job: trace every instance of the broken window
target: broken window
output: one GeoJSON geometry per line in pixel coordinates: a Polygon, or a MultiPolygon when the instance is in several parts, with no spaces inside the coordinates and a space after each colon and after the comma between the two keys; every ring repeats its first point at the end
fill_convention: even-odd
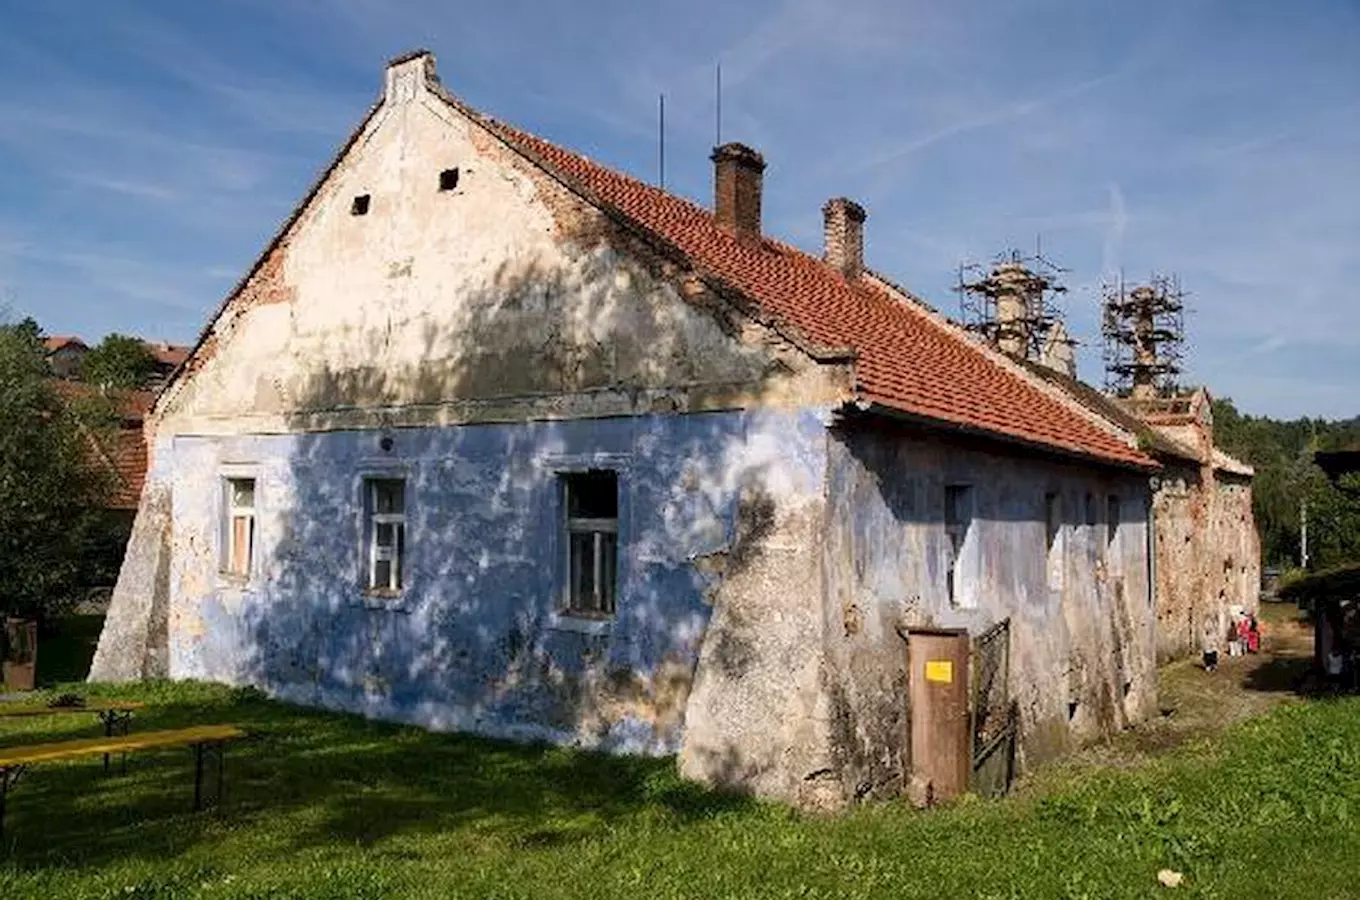
{"type": "Polygon", "coordinates": [[[568,551],[566,612],[573,615],[600,618],[613,615],[616,605],[618,526],[618,484],[616,471],[592,470],[564,476],[565,498],[565,528],[568,551]]]}
{"type": "Polygon", "coordinates": [[[1046,562],[1047,583],[1050,590],[1061,590],[1064,567],[1064,559],[1062,543],[1062,506],[1060,494],[1053,492],[1045,493],[1046,562]]]}
{"type": "Polygon", "coordinates": [[[439,178],[439,191],[449,191],[453,190],[457,187],[459,178],[459,171],[456,167],[441,171],[439,178]]]}
{"type": "Polygon", "coordinates": [[[222,570],[225,574],[244,579],[250,577],[255,533],[255,478],[227,478],[224,484],[224,501],[225,511],[222,570]]]}
{"type": "Polygon", "coordinates": [[[950,547],[950,557],[947,569],[947,590],[951,603],[958,606],[973,606],[965,583],[966,573],[964,557],[973,518],[973,494],[971,485],[947,485],[945,489],[945,525],[950,547]]]}
{"type": "Polygon", "coordinates": [[[368,213],[370,206],[371,197],[367,194],[354,196],[351,207],[351,214],[357,216],[362,216],[368,213]]]}
{"type": "Polygon", "coordinates": [[[368,540],[368,571],[366,588],[371,592],[394,593],[402,590],[405,566],[405,480],[398,478],[367,478],[365,482],[368,540]]]}

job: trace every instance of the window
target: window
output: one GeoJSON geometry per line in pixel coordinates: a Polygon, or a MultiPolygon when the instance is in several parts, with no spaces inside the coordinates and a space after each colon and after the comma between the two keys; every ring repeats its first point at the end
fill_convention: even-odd
{"type": "Polygon", "coordinates": [[[1120,501],[1117,495],[1109,495],[1107,499],[1107,509],[1106,524],[1107,528],[1106,539],[1107,548],[1114,548],[1118,537],[1118,532],[1121,519],[1120,501]]]}
{"type": "Polygon", "coordinates": [[[964,576],[963,558],[973,518],[972,498],[972,487],[968,485],[948,485],[945,489],[945,525],[950,547],[950,558],[947,570],[947,589],[950,600],[953,604],[962,606],[971,604],[962,583],[964,576]]]}
{"type": "Polygon", "coordinates": [[[618,523],[618,492],[617,473],[603,469],[565,475],[565,526],[567,545],[567,583],[566,612],[573,615],[601,618],[613,615],[616,605],[618,523]]]}
{"type": "Polygon", "coordinates": [[[367,527],[368,572],[365,586],[371,593],[394,593],[402,590],[405,571],[405,480],[397,478],[367,478],[365,484],[367,527]]]}
{"type": "Polygon", "coordinates": [[[255,536],[255,478],[227,478],[224,484],[224,503],[225,513],[222,570],[225,574],[244,579],[250,576],[255,536]]]}
{"type": "Polygon", "coordinates": [[[362,216],[367,214],[369,210],[371,198],[368,194],[354,196],[351,207],[351,214],[355,216],[362,216]]]}
{"type": "Polygon", "coordinates": [[[1045,493],[1046,562],[1048,588],[1052,590],[1060,590],[1062,586],[1064,563],[1062,540],[1062,509],[1061,496],[1055,492],[1045,493]]]}
{"type": "Polygon", "coordinates": [[[449,191],[453,190],[457,187],[459,178],[459,171],[456,167],[441,171],[439,178],[439,191],[449,191]]]}

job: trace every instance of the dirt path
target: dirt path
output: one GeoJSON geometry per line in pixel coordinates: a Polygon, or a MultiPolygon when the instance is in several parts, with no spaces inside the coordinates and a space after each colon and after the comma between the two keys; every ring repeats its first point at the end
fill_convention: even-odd
{"type": "Polygon", "coordinates": [[[1052,766],[1046,766],[1020,781],[1018,791],[1041,790],[1053,778],[1071,774],[1074,769],[1134,766],[1163,751],[1218,732],[1234,724],[1263,713],[1282,703],[1301,702],[1298,688],[1310,669],[1313,643],[1311,626],[1299,620],[1298,609],[1290,603],[1263,604],[1260,613],[1263,631],[1262,653],[1238,657],[1221,656],[1217,672],[1205,673],[1198,658],[1168,664],[1159,670],[1159,704],[1161,715],[1104,741],[1087,746],[1052,766]]]}

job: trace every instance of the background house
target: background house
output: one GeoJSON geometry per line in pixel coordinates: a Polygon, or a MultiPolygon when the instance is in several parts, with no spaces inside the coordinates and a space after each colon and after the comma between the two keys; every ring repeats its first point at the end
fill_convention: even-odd
{"type": "Polygon", "coordinates": [[[441,88],[428,53],[415,53],[390,64],[381,98],[209,324],[149,416],[150,472],[91,678],[188,677],[253,684],[288,699],[422,724],[635,752],[678,753],[687,775],[816,806],[901,792],[912,772],[908,694],[910,635],[917,629],[1003,627],[1010,665],[1000,700],[1018,716],[1021,758],[1029,762],[1136,720],[1155,708],[1154,615],[1149,577],[1149,476],[1158,466],[1130,437],[864,266],[862,208],[842,198],[827,202],[821,260],[772,239],[761,230],[764,159],[738,143],[714,151],[714,209],[707,210],[473,111],[441,88]]]}

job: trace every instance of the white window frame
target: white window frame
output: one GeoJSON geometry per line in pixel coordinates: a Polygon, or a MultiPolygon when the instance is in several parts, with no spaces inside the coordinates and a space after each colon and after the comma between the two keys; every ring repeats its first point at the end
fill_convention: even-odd
{"type": "Polygon", "coordinates": [[[259,520],[260,480],[255,472],[224,472],[221,477],[222,517],[221,523],[222,553],[219,571],[222,576],[235,581],[249,581],[253,574],[258,543],[259,520]],[[247,545],[243,572],[232,567],[237,557],[236,531],[235,524],[238,517],[247,519],[247,545]],[[250,506],[237,505],[234,499],[236,484],[249,481],[252,498],[250,506]]]}
{"type": "Polygon", "coordinates": [[[367,570],[365,574],[364,586],[367,593],[384,596],[396,596],[406,589],[409,557],[407,518],[407,479],[402,475],[372,474],[363,476],[365,524],[365,537],[367,545],[367,570]],[[395,532],[388,569],[388,584],[377,584],[377,564],[381,561],[378,534],[381,525],[391,525],[399,529],[400,539],[395,532]],[[378,503],[380,486],[400,484],[401,498],[401,512],[380,513],[378,503]]]}
{"type": "Polygon", "coordinates": [[[619,579],[619,533],[620,479],[618,470],[601,468],[592,471],[608,472],[614,476],[616,499],[616,514],[614,518],[574,517],[569,515],[572,481],[588,474],[591,470],[567,471],[560,473],[563,530],[564,534],[564,571],[563,588],[559,615],[572,618],[599,621],[610,621],[617,615],[619,579]],[[579,534],[593,534],[591,564],[593,572],[592,583],[595,592],[593,608],[576,605],[572,563],[573,537],[579,534]],[[612,589],[609,609],[604,609],[601,595],[602,577],[605,571],[602,536],[613,535],[615,547],[613,571],[608,573],[612,589]]]}

